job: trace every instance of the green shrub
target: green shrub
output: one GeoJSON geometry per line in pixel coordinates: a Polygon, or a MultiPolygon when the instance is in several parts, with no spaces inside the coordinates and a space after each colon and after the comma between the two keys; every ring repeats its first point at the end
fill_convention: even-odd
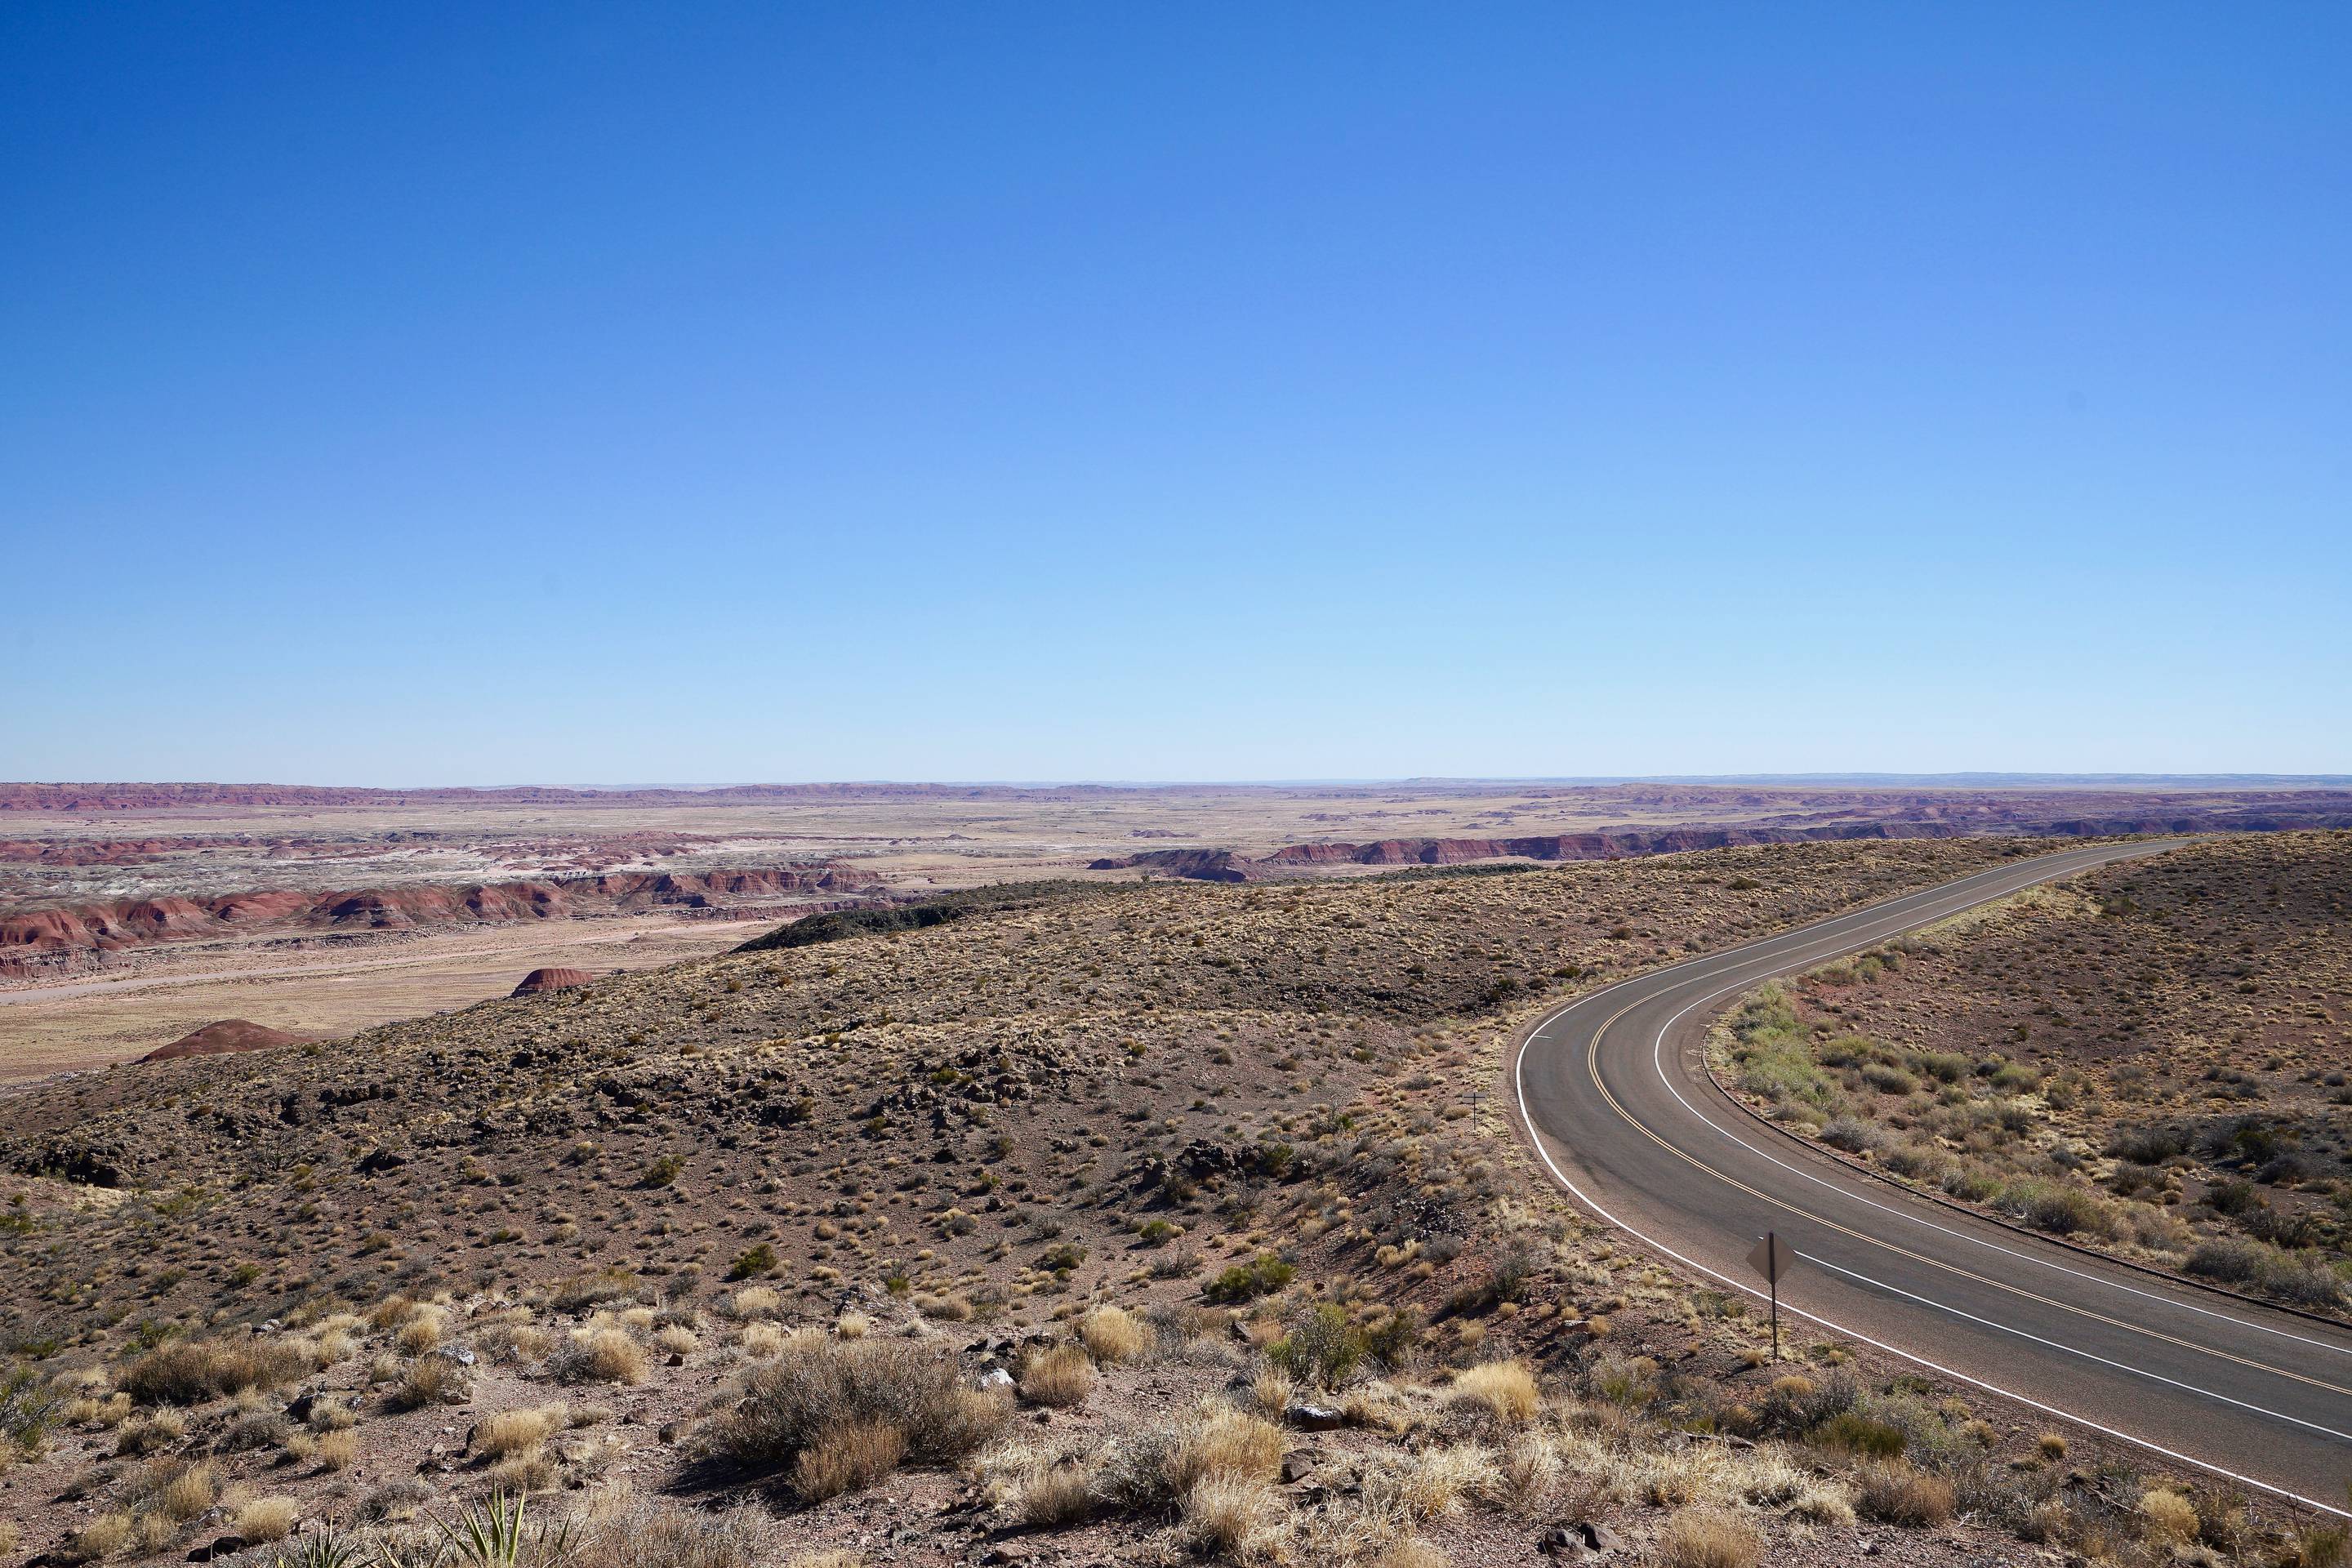
{"type": "Polygon", "coordinates": [[[1203,1293],[1212,1302],[1242,1303],[1280,1290],[1294,1279],[1296,1268],[1272,1253],[1262,1253],[1249,1262],[1229,1266],[1205,1287],[1203,1293]]]}
{"type": "Polygon", "coordinates": [[[1318,1305],[1295,1322],[1284,1338],[1268,1349],[1268,1359],[1276,1368],[1295,1378],[1328,1388],[1344,1380],[1361,1362],[1368,1351],[1364,1336],[1350,1321],[1345,1308],[1328,1302],[1318,1305]]]}
{"type": "Polygon", "coordinates": [[[730,1265],[727,1277],[730,1280],[743,1280],[772,1273],[779,1265],[778,1254],[771,1244],[761,1241],[737,1256],[730,1265]]]}

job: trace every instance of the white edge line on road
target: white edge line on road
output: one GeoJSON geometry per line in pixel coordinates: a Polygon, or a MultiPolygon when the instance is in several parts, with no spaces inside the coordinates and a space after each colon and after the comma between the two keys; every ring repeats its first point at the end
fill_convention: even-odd
{"type": "MultiPolygon", "coordinates": [[[[1792,1305],[1785,1306],[1791,1315],[1927,1370],[2137,1447],[2337,1518],[2352,1519],[2352,1511],[2227,1468],[1934,1362],[1792,1305]]],[[[1744,1296],[1764,1301],[1767,1293],[1688,1257],[1615,1216],[1575,1184],[1553,1160],[1533,1121],[1524,1092],[1524,1061],[1528,1050],[1551,1021],[1548,1018],[1523,1039],[1513,1061],[1514,1098],[1532,1146],[1558,1184],[1604,1222],[1632,1236],[1651,1248],[1744,1296]]],[[[1617,988],[1669,972],[1632,976],[1559,1008],[1562,1013],[1617,988]]]]}
{"type": "Polygon", "coordinates": [[[2352,1434],[2222,1394],[2215,1391],[2122,1363],[1975,1314],[1926,1296],[1911,1292],[1806,1252],[1798,1251],[1793,1255],[1834,1273],[1967,1321],[2079,1357],[2103,1366],[2130,1373],[2258,1415],[2305,1427],[2336,1439],[2352,1442],[2352,1434]]]}

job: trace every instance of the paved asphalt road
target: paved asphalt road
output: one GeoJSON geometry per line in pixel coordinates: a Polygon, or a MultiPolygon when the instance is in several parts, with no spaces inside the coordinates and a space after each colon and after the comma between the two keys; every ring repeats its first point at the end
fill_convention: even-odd
{"type": "Polygon", "coordinates": [[[1772,975],[1807,968],[2042,880],[2179,845],[2176,840],[2075,849],[2021,861],[1616,984],[1553,1013],[1523,1042],[1514,1076],[1522,1117],[1555,1176],[1600,1216],[1726,1287],[1760,1297],[1763,1283],[1744,1260],[1768,1229],[1792,1244],[1799,1262],[1780,1288],[1784,1341],[1805,1345],[1833,1336],[1864,1342],[2034,1407],[2017,1415],[2036,1427],[2065,1422],[2087,1426],[2247,1484],[2344,1514],[2352,1467],[2352,1332],[2107,1263],[1927,1201],[1842,1166],[1751,1119],[1706,1078],[1700,1055],[1706,1027],[1744,991],[1772,975]]]}

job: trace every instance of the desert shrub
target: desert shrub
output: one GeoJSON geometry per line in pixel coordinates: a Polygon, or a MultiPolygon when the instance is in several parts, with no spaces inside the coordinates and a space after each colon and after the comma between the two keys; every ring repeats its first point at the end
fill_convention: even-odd
{"type": "Polygon", "coordinates": [[[1855,1475],[1857,1510],[1867,1519],[1910,1528],[1938,1527],[1951,1520],[1955,1507],[1954,1489],[1948,1481],[1922,1471],[1900,1458],[1865,1463],[1855,1475]]]}
{"type": "Polygon", "coordinates": [[[1203,1294],[1212,1301],[1229,1303],[1244,1302],[1282,1289],[1295,1277],[1296,1268],[1272,1253],[1262,1253],[1248,1262],[1229,1266],[1204,1288],[1203,1294]]]}
{"type": "Polygon", "coordinates": [[[2065,1183],[2019,1179],[2004,1185],[1993,1200],[1995,1206],[2039,1229],[2063,1235],[2080,1233],[2107,1234],[2113,1226],[2105,1205],[2088,1192],[2065,1183]]]}
{"type": "Polygon", "coordinates": [[[1267,1358],[1276,1368],[1294,1378],[1328,1388],[1345,1380],[1360,1363],[1367,1351],[1362,1334],[1349,1321],[1345,1308],[1326,1301],[1301,1314],[1283,1338],[1268,1348],[1267,1358]]]}
{"type": "Polygon", "coordinates": [[[1655,1559],[1662,1568],[1754,1568],[1761,1557],[1762,1542],[1753,1529],[1733,1513],[1718,1509],[1690,1509],[1675,1513],[1659,1537],[1655,1559]]]}
{"type": "Polygon", "coordinates": [[[950,1352],[905,1340],[814,1340],[788,1344],[776,1359],[753,1367],[744,1377],[742,1397],[734,1410],[714,1420],[708,1431],[713,1451],[741,1465],[765,1468],[791,1466],[820,1436],[863,1423],[895,1423],[905,1436],[908,1451],[925,1458],[953,1458],[977,1447],[1004,1419],[1004,1402],[962,1385],[950,1352]]]}
{"type": "Polygon", "coordinates": [[[2205,1239],[2193,1247],[2183,1267],[2188,1273],[2218,1280],[2235,1283],[2252,1280],[2258,1273],[2264,1256],[2262,1245],[2247,1238],[2226,1237],[2205,1239]]]}
{"type": "Polygon", "coordinates": [[[1117,1306],[1105,1306],[1086,1313],[1078,1324],[1079,1339],[1097,1361],[1109,1365],[1137,1361],[1150,1351],[1154,1337],[1150,1325],[1117,1306]]]}
{"type": "Polygon", "coordinates": [[[550,1298],[550,1306],[558,1312],[577,1313],[612,1301],[635,1296],[638,1281],[635,1271],[622,1267],[609,1267],[572,1276],[555,1285],[550,1298]]]}
{"type": "Polygon", "coordinates": [[[1026,1359],[1016,1380],[1022,1395],[1036,1405],[1066,1408],[1083,1402],[1092,1391],[1095,1381],[1094,1364],[1081,1346],[1074,1344],[1055,1345],[1026,1359]]]}
{"type": "Polygon", "coordinates": [[[773,1246],[764,1241],[747,1248],[732,1260],[727,1277],[730,1280],[741,1280],[772,1273],[779,1265],[779,1258],[773,1246]]]}
{"type": "Polygon", "coordinates": [[[313,1458],[321,1469],[331,1472],[340,1472],[347,1468],[357,1457],[357,1433],[350,1429],[341,1429],[320,1435],[315,1441],[313,1458]]]}
{"type": "Polygon", "coordinates": [[[452,1359],[438,1355],[426,1355],[406,1363],[399,1372],[386,1397],[389,1405],[397,1411],[414,1410],[439,1403],[457,1403],[468,1396],[469,1385],[462,1366],[452,1359]]]}
{"type": "Polygon", "coordinates": [[[2148,1534],[2158,1540],[2178,1544],[2186,1544],[2198,1539],[2200,1524],[2198,1510],[2189,1499],[2175,1491],[2161,1489],[2144,1491],[2137,1506],[2148,1534]]]}
{"type": "Polygon", "coordinates": [[[5,1468],[8,1458],[7,1447],[29,1456],[38,1452],[49,1426],[66,1402],[63,1393],[27,1367],[18,1366],[0,1375],[0,1439],[5,1439],[5,1447],[0,1447],[0,1468],[5,1468]]]}
{"type": "Polygon", "coordinates": [[[1823,1126],[1819,1135],[1821,1141],[1835,1148],[1855,1153],[1885,1147],[1890,1140],[1885,1130],[1872,1122],[1850,1116],[1838,1116],[1823,1126]]]}
{"type": "Polygon", "coordinates": [[[1904,1453],[1907,1440],[1905,1431],[1885,1421],[1874,1419],[1855,1410],[1846,1410],[1821,1424],[1811,1435],[1813,1441],[1856,1454],[1879,1458],[1894,1458],[1904,1453]]]}
{"type": "Polygon", "coordinates": [[[551,1369],[559,1381],[574,1384],[591,1382],[627,1384],[642,1383],[646,1375],[646,1359],[642,1346],[625,1331],[616,1329],[593,1329],[575,1333],[568,1345],[555,1356],[551,1369]]]}
{"type": "Polygon", "coordinates": [[[216,1342],[175,1341],[156,1349],[125,1369],[116,1382],[138,1404],[194,1405],[250,1388],[275,1388],[295,1380],[310,1370],[308,1358],[296,1347],[280,1342],[263,1341],[248,1345],[224,1345],[216,1342]]]}
{"type": "Polygon", "coordinates": [[[1194,1489],[1210,1480],[1267,1483],[1279,1474],[1283,1434],[1268,1422],[1218,1401],[1208,1401],[1190,1411],[1131,1425],[1116,1433],[1105,1450],[1096,1481],[1096,1492],[1108,1505],[1136,1512],[1176,1505],[1194,1489]]]}
{"type": "Polygon", "coordinates": [[[2187,1151],[2188,1140],[2185,1134],[2175,1129],[2158,1126],[2146,1126],[2134,1128],[2120,1128],[2112,1132],[2105,1150],[2113,1158],[2134,1164],[2155,1166],[2187,1151]]]}
{"type": "Polygon", "coordinates": [[[908,1446],[907,1434],[893,1421],[880,1418],[846,1421],[821,1430],[797,1455],[793,1466],[793,1488],[804,1500],[814,1502],[864,1489],[894,1470],[905,1457],[908,1446]]]}
{"type": "Polygon", "coordinates": [[[1507,1426],[1522,1426],[1532,1420],[1541,1408],[1541,1394],[1532,1370],[1523,1361],[1513,1360],[1485,1363],[1458,1373],[1448,1394],[1453,1402],[1481,1409],[1496,1421],[1507,1426]]]}

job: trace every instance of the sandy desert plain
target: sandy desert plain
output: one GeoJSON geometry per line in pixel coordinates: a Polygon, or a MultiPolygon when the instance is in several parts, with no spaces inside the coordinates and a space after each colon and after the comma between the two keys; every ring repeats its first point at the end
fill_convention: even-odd
{"type": "Polygon", "coordinates": [[[1367,875],[1393,865],[1601,856],[1769,838],[2116,832],[2352,825],[2352,793],[2325,788],[2253,791],[2163,782],[2094,789],[2022,784],[1875,786],[1849,784],[1577,784],[1434,781],[1387,784],[1172,786],[814,785],[700,790],[378,791],[210,785],[0,785],[0,1085],[130,1059],[227,1017],[321,1039],[505,994],[531,970],[636,971],[714,954],[795,915],[985,883],[1066,877],[1113,882],[1164,874],[1232,879],[1367,875]],[[184,903],[295,893],[341,898],[261,919],[188,920],[184,903]],[[693,884],[566,899],[462,900],[469,889],[579,889],[601,877],[693,884]],[[837,885],[778,888],[760,879],[779,871],[837,885]],[[1588,835],[1582,845],[1509,842],[1588,835]],[[457,895],[416,907],[420,889],[457,895]],[[82,917],[64,941],[58,913],[82,917]]]}

